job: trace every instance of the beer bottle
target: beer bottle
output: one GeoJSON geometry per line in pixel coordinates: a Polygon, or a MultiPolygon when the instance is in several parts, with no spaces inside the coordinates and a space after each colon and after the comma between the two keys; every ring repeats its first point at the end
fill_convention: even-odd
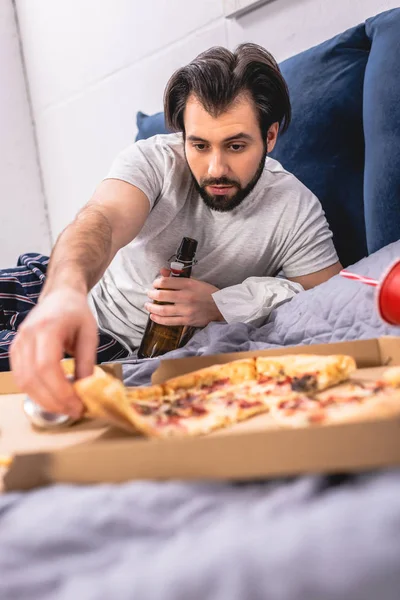
{"type": "MultiPolygon", "coordinates": [[[[138,358],[150,358],[158,356],[178,348],[184,342],[185,344],[195,332],[196,328],[182,325],[176,326],[171,326],[159,324],[153,321],[149,318],[138,352],[138,358]]],[[[184,237],[170,266],[171,272],[169,277],[190,277],[198,242],[192,238],[184,237]]],[[[167,302],[153,301],[157,304],[172,304],[167,302]]]]}

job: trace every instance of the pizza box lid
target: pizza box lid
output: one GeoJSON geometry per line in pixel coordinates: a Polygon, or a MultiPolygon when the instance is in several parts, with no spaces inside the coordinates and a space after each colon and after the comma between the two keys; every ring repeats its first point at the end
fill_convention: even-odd
{"type": "MultiPolygon", "coordinates": [[[[151,440],[132,435],[97,421],[86,421],[55,433],[33,431],[21,410],[23,395],[19,394],[10,373],[0,374],[0,391],[6,390],[0,398],[0,454],[13,454],[14,458],[4,477],[4,490],[22,490],[55,483],[120,483],[135,479],[238,480],[249,480],[309,473],[327,473],[365,470],[400,465],[400,419],[383,419],[374,421],[288,430],[271,426],[266,415],[260,415],[231,427],[202,437],[166,440],[151,440]]],[[[335,354],[349,354],[354,357],[360,370],[356,376],[377,378],[385,365],[400,365],[400,337],[388,337],[370,340],[247,352],[162,361],[152,380],[156,382],[213,364],[256,355],[279,355],[296,353],[335,354]]]]}

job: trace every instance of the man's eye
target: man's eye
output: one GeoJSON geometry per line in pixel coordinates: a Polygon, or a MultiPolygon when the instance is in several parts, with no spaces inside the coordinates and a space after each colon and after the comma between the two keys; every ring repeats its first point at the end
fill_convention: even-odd
{"type": "Polygon", "coordinates": [[[194,144],[194,148],[195,148],[199,151],[204,151],[206,148],[206,144],[197,143],[199,144],[194,144]]]}
{"type": "Polygon", "coordinates": [[[246,147],[242,144],[231,144],[230,147],[234,152],[239,152],[244,150],[245,148],[246,147]]]}

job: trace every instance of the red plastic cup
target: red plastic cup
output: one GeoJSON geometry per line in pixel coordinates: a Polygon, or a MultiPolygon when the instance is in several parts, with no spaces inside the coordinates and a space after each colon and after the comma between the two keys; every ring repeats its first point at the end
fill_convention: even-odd
{"type": "Polygon", "coordinates": [[[384,321],[392,325],[400,325],[400,258],[395,263],[391,265],[380,281],[377,292],[377,301],[379,314],[384,321]]]}

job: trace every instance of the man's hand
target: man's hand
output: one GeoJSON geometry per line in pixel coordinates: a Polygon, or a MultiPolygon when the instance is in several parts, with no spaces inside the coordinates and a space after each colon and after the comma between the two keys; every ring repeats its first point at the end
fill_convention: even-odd
{"type": "Polygon", "coordinates": [[[211,295],[219,289],[214,286],[191,278],[168,277],[169,269],[161,269],[161,275],[153,283],[153,288],[165,288],[148,291],[149,298],[160,302],[168,302],[173,304],[167,305],[161,305],[149,302],[145,304],[145,308],[150,312],[151,319],[157,323],[165,325],[185,325],[197,327],[202,327],[213,321],[223,321],[224,319],[217,307],[211,295]]]}
{"type": "Polygon", "coordinates": [[[71,384],[66,378],[60,363],[66,353],[73,355],[76,361],[76,378],[87,377],[92,373],[95,361],[97,342],[97,325],[88,305],[86,294],[67,288],[62,288],[47,294],[32,311],[21,325],[12,346],[10,355],[12,368],[16,381],[20,388],[45,409],[51,412],[67,414],[78,419],[82,413],[83,407],[71,384]]]}

